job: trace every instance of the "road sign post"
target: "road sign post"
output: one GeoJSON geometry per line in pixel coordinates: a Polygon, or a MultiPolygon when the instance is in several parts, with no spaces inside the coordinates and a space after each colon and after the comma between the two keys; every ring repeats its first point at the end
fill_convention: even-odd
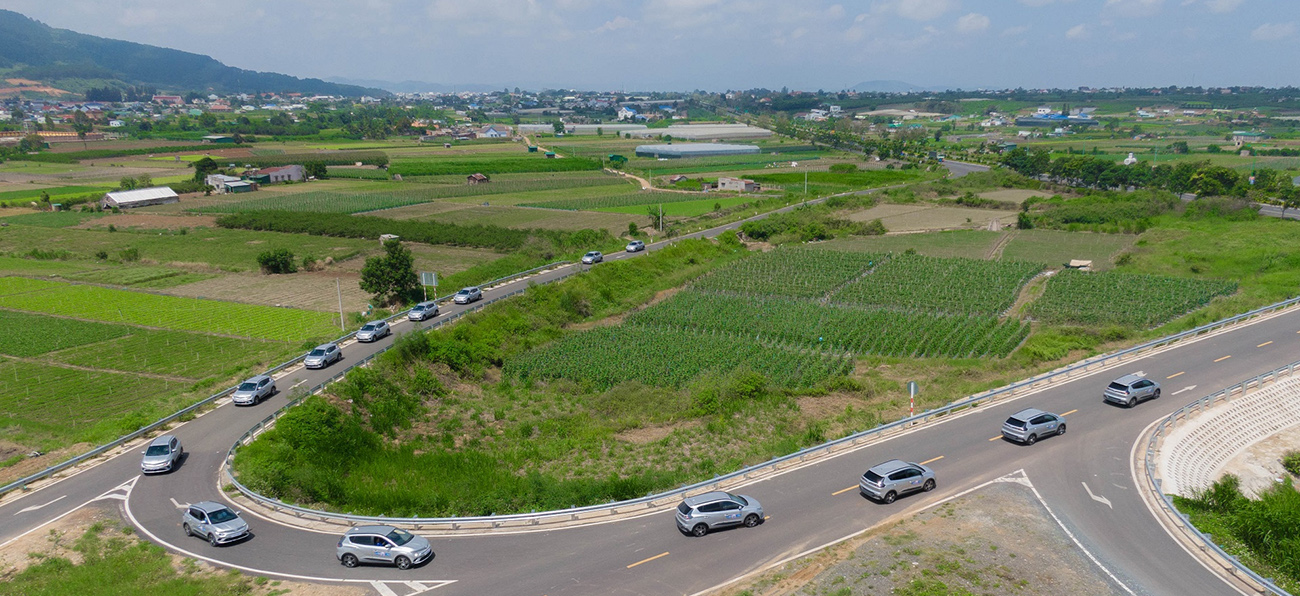
{"type": "Polygon", "coordinates": [[[918,392],[918,384],[914,381],[909,381],[908,384],[909,397],[910,401],[909,410],[909,417],[913,416],[914,414],[915,397],[918,392]]]}
{"type": "Polygon", "coordinates": [[[428,301],[427,292],[427,287],[432,285],[435,289],[435,297],[437,294],[437,278],[436,273],[430,272],[423,272],[420,274],[422,287],[424,291],[424,301],[428,301]]]}

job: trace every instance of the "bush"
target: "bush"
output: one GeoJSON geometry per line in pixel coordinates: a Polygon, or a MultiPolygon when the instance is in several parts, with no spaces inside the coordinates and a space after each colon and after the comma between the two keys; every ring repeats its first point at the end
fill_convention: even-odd
{"type": "Polygon", "coordinates": [[[858,171],[858,166],[851,163],[842,163],[829,166],[829,171],[833,173],[854,173],[858,171]]]}
{"type": "Polygon", "coordinates": [[[137,247],[130,247],[119,251],[119,258],[124,262],[132,262],[140,260],[140,253],[137,247]]]}
{"type": "Polygon", "coordinates": [[[296,272],[297,268],[294,261],[294,256],[292,252],[285,248],[281,248],[262,252],[258,255],[257,260],[262,272],[266,274],[287,274],[296,272]]]}
{"type": "Polygon", "coordinates": [[[1300,477],[1300,451],[1293,450],[1285,453],[1282,458],[1282,464],[1286,470],[1295,476],[1300,477]]]}

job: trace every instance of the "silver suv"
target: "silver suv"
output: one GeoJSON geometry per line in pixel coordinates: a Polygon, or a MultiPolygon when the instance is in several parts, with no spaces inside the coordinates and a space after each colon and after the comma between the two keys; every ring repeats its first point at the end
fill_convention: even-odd
{"type": "Polygon", "coordinates": [[[243,539],[249,535],[249,528],[246,522],[240,518],[236,512],[216,502],[206,501],[188,506],[182,515],[182,526],[186,536],[196,536],[205,538],[213,547],[243,539]]]}
{"type": "Polygon", "coordinates": [[[404,570],[424,562],[433,556],[432,548],[427,539],[392,526],[359,526],[348,529],[338,542],[336,557],[345,567],[353,568],[362,563],[392,564],[404,570]]]}
{"type": "Polygon", "coordinates": [[[1066,424],[1061,416],[1033,408],[1029,408],[1012,415],[1005,421],[1002,427],[1002,436],[1007,439],[1029,445],[1033,444],[1041,437],[1066,434],[1066,424]]]}
{"type": "Polygon", "coordinates": [[[383,320],[379,320],[366,323],[356,332],[355,337],[358,342],[374,342],[390,334],[391,330],[387,322],[383,320]]]}
{"type": "Polygon", "coordinates": [[[642,251],[644,251],[646,247],[644,242],[640,240],[632,240],[625,246],[625,251],[631,253],[642,251]]]}
{"type": "Polygon", "coordinates": [[[433,301],[417,303],[408,313],[408,320],[413,321],[423,321],[431,317],[436,317],[439,313],[439,307],[437,303],[433,301]]]}
{"type": "Polygon", "coordinates": [[[245,381],[238,386],[232,395],[232,402],[237,405],[254,405],[276,393],[276,387],[273,379],[266,375],[258,375],[245,381]]]}
{"type": "Polygon", "coordinates": [[[453,303],[458,304],[467,304],[482,299],[482,293],[480,287],[466,287],[458,291],[453,297],[453,303]]]}
{"type": "Polygon", "coordinates": [[[323,368],[342,359],[343,355],[339,346],[335,343],[331,342],[317,346],[304,358],[304,366],[309,369],[318,368],[323,368]]]}
{"type": "Polygon", "coordinates": [[[173,435],[164,435],[154,439],[142,453],[143,455],[141,466],[142,472],[146,474],[153,473],[170,472],[179,464],[184,454],[184,450],[178,438],[173,435]]]}
{"type": "Polygon", "coordinates": [[[1160,396],[1160,386],[1157,382],[1136,374],[1130,374],[1117,379],[1109,384],[1104,391],[1104,397],[1106,401],[1133,407],[1140,401],[1157,398],[1160,396]]]}
{"type": "Polygon", "coordinates": [[[734,495],[720,490],[686,498],[677,508],[676,522],[680,531],[701,538],[711,530],[743,524],[747,527],[754,527],[764,520],[764,514],[761,504],[752,497],[741,495],[734,495]]]}
{"type": "Polygon", "coordinates": [[[936,485],[935,474],[931,469],[921,464],[904,462],[900,460],[891,460],[870,468],[861,478],[859,486],[861,495],[889,504],[894,502],[898,496],[919,491],[927,492],[934,489],[936,485]]]}
{"type": "Polygon", "coordinates": [[[603,254],[599,251],[590,251],[585,253],[581,259],[581,264],[595,264],[603,261],[603,254]]]}

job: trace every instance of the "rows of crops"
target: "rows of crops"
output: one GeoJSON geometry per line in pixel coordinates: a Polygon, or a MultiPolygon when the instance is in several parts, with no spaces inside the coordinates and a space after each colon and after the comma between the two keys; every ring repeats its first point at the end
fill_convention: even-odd
{"type": "Polygon", "coordinates": [[[131,330],[122,326],[87,322],[0,310],[0,329],[4,330],[0,335],[0,353],[20,357],[32,357],[52,351],[105,341],[127,335],[131,330]]]}
{"type": "Polygon", "coordinates": [[[632,380],[655,386],[681,386],[707,372],[727,372],[742,366],[763,372],[775,385],[792,388],[809,387],[829,377],[850,372],[852,365],[846,355],[812,350],[793,349],[725,333],[701,333],[665,327],[621,326],[601,328],[571,335],[507,361],[505,368],[507,373],[526,378],[566,378],[605,387],[632,380]]]}
{"type": "Polygon", "coordinates": [[[703,277],[691,284],[694,289],[726,293],[774,295],[809,298],[822,296],[859,277],[880,263],[884,257],[876,254],[829,251],[806,248],[780,248],[748,258],[703,277]]]}
{"type": "Polygon", "coordinates": [[[297,342],[312,338],[335,335],[339,332],[329,313],[191,298],[176,297],[82,285],[74,285],[10,277],[0,279],[0,307],[110,322],[265,339],[297,342]],[[24,293],[13,293],[24,286],[30,290],[24,293]]]}
{"type": "Polygon", "coordinates": [[[630,191],[625,193],[606,196],[562,199],[542,202],[523,203],[519,206],[566,210],[594,210],[598,209],[661,204],[702,200],[700,195],[679,193],[663,192],[630,191]]]}
{"type": "Polygon", "coordinates": [[[390,173],[405,176],[420,176],[481,173],[490,175],[500,173],[540,172],[582,171],[587,170],[598,171],[602,169],[601,162],[590,159],[578,158],[546,159],[540,156],[532,157],[413,160],[393,164],[389,169],[390,173]]]}
{"type": "Polygon", "coordinates": [[[268,167],[315,162],[327,165],[353,165],[359,162],[365,165],[386,165],[389,161],[388,155],[382,151],[373,151],[359,150],[357,151],[329,151],[313,153],[300,153],[290,154],[286,153],[271,155],[257,155],[241,158],[232,158],[236,161],[256,167],[268,167]]]}
{"type": "Polygon", "coordinates": [[[131,372],[142,372],[198,379],[213,376],[229,377],[255,364],[287,359],[294,347],[286,343],[225,337],[185,332],[134,328],[129,335],[98,344],[81,346],[50,355],[50,359],[61,363],[131,372]]]}
{"type": "Polygon", "coordinates": [[[1016,321],[1001,322],[994,316],[946,316],[927,313],[821,305],[815,302],[774,297],[737,296],[685,291],[664,302],[635,314],[627,320],[630,325],[665,326],[702,332],[721,332],[750,338],[756,342],[772,342],[851,353],[911,357],[960,357],[1007,356],[1029,333],[1029,326],[1016,321]]]}
{"type": "Polygon", "coordinates": [[[254,199],[196,208],[192,211],[215,213],[240,213],[258,211],[282,211],[336,213],[358,213],[424,203],[440,199],[462,197],[625,184],[621,179],[612,176],[596,175],[591,177],[530,180],[512,180],[472,185],[414,185],[410,187],[385,191],[351,192],[318,191],[261,197],[254,199]]]}
{"type": "Polygon", "coordinates": [[[1205,280],[1112,272],[1099,273],[1064,270],[1050,279],[1044,292],[1031,306],[1031,314],[1044,321],[1088,325],[1120,325],[1138,327],[1154,327],[1204,305],[1216,297],[1233,294],[1238,287],[1235,282],[1205,280]]]}
{"type": "Polygon", "coordinates": [[[848,285],[831,297],[832,303],[884,307],[955,314],[998,314],[1013,305],[1021,287],[1044,268],[1042,264],[1010,261],[993,261],[959,258],[937,258],[914,254],[895,255],[863,278],[848,285]]]}

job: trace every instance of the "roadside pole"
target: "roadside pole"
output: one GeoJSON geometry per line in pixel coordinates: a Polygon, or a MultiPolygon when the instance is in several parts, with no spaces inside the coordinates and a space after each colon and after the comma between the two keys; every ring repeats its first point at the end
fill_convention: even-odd
{"type": "Polygon", "coordinates": [[[339,278],[336,278],[336,289],[338,297],[338,301],[340,318],[340,327],[341,331],[345,331],[345,325],[343,307],[342,299],[341,294],[341,287],[340,283],[339,278]]]}
{"type": "Polygon", "coordinates": [[[914,381],[909,381],[908,386],[910,403],[909,404],[909,417],[914,416],[915,397],[918,392],[918,384],[914,381]]]}

